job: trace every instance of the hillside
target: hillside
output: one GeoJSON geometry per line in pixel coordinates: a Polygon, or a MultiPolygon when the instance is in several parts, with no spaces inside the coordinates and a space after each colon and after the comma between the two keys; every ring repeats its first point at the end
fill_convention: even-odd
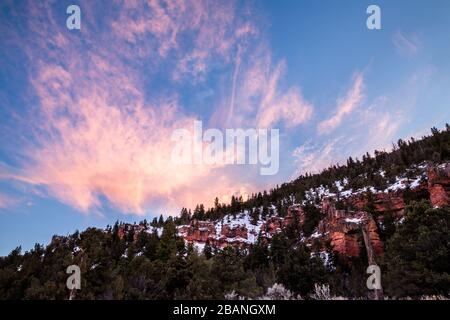
{"type": "Polygon", "coordinates": [[[285,297],[317,298],[319,288],[330,289],[329,295],[350,298],[375,298],[384,295],[391,298],[416,297],[427,295],[448,295],[450,288],[450,166],[450,126],[441,131],[433,128],[431,135],[418,140],[398,141],[391,152],[375,151],[372,156],[367,153],[361,160],[349,158],[345,165],[334,165],[319,174],[304,174],[295,180],[270,190],[255,194],[246,200],[233,197],[230,204],[220,204],[217,199],[213,208],[206,209],[200,203],[193,211],[183,208],[179,217],[128,224],[118,222],[102,230],[93,228],[67,236],[54,236],[50,244],[45,247],[37,244],[33,250],[21,254],[20,247],[0,260],[0,299],[44,298],[66,299],[70,296],[77,299],[218,299],[226,297],[267,298],[276,288],[285,297]],[[73,264],[80,266],[82,273],[82,290],[70,293],[65,287],[66,267],[73,264]],[[366,287],[366,266],[375,264],[381,267],[383,291],[372,293],[366,287]]]}

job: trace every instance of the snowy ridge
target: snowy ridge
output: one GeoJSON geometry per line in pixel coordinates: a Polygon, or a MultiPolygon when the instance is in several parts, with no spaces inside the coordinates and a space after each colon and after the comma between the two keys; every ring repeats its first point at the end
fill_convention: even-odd
{"type": "MultiPolygon", "coordinates": [[[[214,241],[232,244],[236,243],[250,245],[256,243],[260,233],[269,239],[270,235],[265,233],[263,226],[266,224],[268,219],[278,215],[275,206],[270,207],[273,211],[273,215],[268,215],[264,220],[261,216],[255,221],[256,225],[252,223],[252,218],[248,209],[242,212],[234,214],[227,214],[221,219],[210,223],[211,229],[206,226],[197,227],[196,230],[208,232],[209,231],[214,230],[213,234],[209,234],[208,239],[214,242],[214,241]],[[226,226],[228,230],[233,231],[237,229],[246,230],[246,237],[236,236],[228,236],[224,235],[223,228],[226,226]]],[[[206,241],[186,241],[187,234],[186,231],[191,225],[182,225],[177,227],[178,235],[184,238],[186,243],[191,242],[198,251],[203,251],[206,241]]]]}
{"type": "MultiPolygon", "coordinates": [[[[405,174],[396,177],[394,182],[388,185],[385,189],[379,190],[373,186],[369,186],[355,190],[354,190],[348,186],[348,179],[347,177],[343,179],[335,181],[334,184],[338,191],[337,193],[331,192],[330,189],[322,185],[318,187],[309,189],[305,195],[305,200],[302,201],[302,206],[309,202],[313,202],[317,199],[322,200],[323,198],[334,197],[346,198],[369,191],[373,193],[385,193],[394,192],[408,188],[413,189],[419,187],[422,183],[426,181],[426,165],[423,164],[409,169],[408,168],[405,174]],[[412,177],[407,177],[408,173],[413,170],[419,170],[421,173],[412,177]]],[[[377,173],[384,178],[385,173],[381,170],[377,173]]]]}

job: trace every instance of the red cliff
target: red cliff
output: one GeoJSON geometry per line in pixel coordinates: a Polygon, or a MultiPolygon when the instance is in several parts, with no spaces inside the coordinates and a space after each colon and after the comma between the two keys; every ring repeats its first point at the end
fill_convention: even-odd
{"type": "Polygon", "coordinates": [[[428,179],[428,187],[430,195],[430,200],[433,206],[437,207],[450,206],[450,163],[448,163],[437,167],[429,167],[427,171],[428,179]]]}

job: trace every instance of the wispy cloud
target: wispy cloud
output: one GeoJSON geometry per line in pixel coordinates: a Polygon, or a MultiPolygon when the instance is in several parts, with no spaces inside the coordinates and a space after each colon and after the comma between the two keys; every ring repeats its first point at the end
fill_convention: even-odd
{"type": "Polygon", "coordinates": [[[351,88],[347,91],[346,95],[338,100],[337,106],[335,111],[333,115],[329,118],[319,123],[317,127],[317,130],[319,134],[329,133],[339,126],[343,120],[345,116],[349,115],[356,107],[360,104],[364,97],[363,91],[364,87],[363,78],[363,74],[358,72],[353,76],[353,82],[351,88]]]}
{"type": "Polygon", "coordinates": [[[286,65],[285,61],[281,61],[273,63],[269,49],[264,45],[258,45],[253,51],[244,57],[238,57],[233,76],[233,85],[231,91],[229,107],[218,110],[218,114],[214,115],[213,119],[215,124],[216,123],[225,116],[228,125],[243,126],[254,126],[260,128],[270,128],[275,126],[286,128],[291,128],[304,123],[310,119],[314,110],[314,106],[303,97],[301,90],[298,86],[283,86],[282,81],[284,75],[286,71],[286,65]]]}
{"type": "Polygon", "coordinates": [[[258,127],[267,128],[281,121],[288,127],[293,127],[305,122],[310,119],[313,111],[313,106],[302,97],[299,88],[295,87],[291,87],[282,93],[278,91],[279,80],[285,68],[285,63],[279,63],[274,70],[268,77],[262,81],[263,85],[259,89],[262,94],[261,104],[257,114],[257,123],[258,127]]]}
{"type": "Polygon", "coordinates": [[[335,164],[344,164],[349,156],[361,158],[366,152],[373,153],[374,150],[390,150],[392,147],[392,143],[396,141],[398,130],[404,123],[407,119],[399,106],[396,112],[392,112],[392,105],[395,103],[385,96],[380,96],[370,104],[366,106],[354,115],[353,121],[353,125],[346,128],[345,132],[340,132],[338,136],[325,139],[311,139],[306,142],[295,149],[292,155],[296,163],[296,170],[292,178],[296,178],[299,175],[307,172],[316,173],[335,164]]]}
{"type": "Polygon", "coordinates": [[[399,30],[398,31],[394,33],[392,37],[392,41],[395,47],[400,54],[410,56],[417,54],[420,48],[421,44],[419,37],[416,35],[408,35],[403,32],[399,30]]]}
{"type": "Polygon", "coordinates": [[[343,149],[345,149],[343,136],[327,141],[320,145],[314,143],[310,140],[295,149],[292,155],[295,159],[297,170],[291,178],[297,178],[300,174],[311,173],[318,173],[322,170],[332,165],[336,164],[341,160],[338,156],[342,153],[343,149]]]}
{"type": "Polygon", "coordinates": [[[128,53],[135,54],[137,49],[142,57],[152,57],[157,61],[163,61],[167,59],[173,63],[170,71],[173,79],[179,81],[188,79],[192,82],[203,80],[214,65],[231,62],[238,45],[244,41],[250,36],[257,34],[258,30],[245,15],[237,15],[238,9],[236,1],[216,2],[218,1],[178,0],[162,1],[152,0],[147,2],[142,1],[119,1],[118,8],[119,16],[111,25],[114,32],[119,38],[126,40],[125,47],[128,53]]]}
{"type": "Polygon", "coordinates": [[[2,174],[3,178],[12,179],[43,189],[48,195],[85,213],[101,207],[103,199],[125,213],[144,214],[150,209],[172,210],[236,193],[249,193],[256,183],[250,179],[240,180],[239,173],[220,166],[193,165],[186,168],[172,163],[170,158],[173,145],[171,134],[177,128],[191,128],[196,115],[186,112],[179,93],[184,84],[190,88],[216,68],[236,69],[235,81],[222,85],[226,92],[217,103],[220,112],[230,112],[232,123],[256,124],[266,127],[279,123],[290,127],[303,122],[311,116],[312,106],[304,101],[297,87],[282,88],[280,80],[285,67],[281,61],[272,69],[267,48],[259,58],[252,61],[245,53],[252,52],[250,38],[259,34],[251,19],[236,16],[236,3],[231,1],[223,2],[178,0],[161,2],[118,1],[111,3],[118,15],[103,13],[95,16],[102,21],[94,19],[95,5],[88,1],[81,6],[87,9],[80,33],[70,32],[58,23],[51,2],[36,3],[31,1],[27,11],[17,14],[27,21],[27,31],[22,34],[15,33],[9,28],[8,35],[33,63],[27,70],[33,103],[29,106],[22,138],[27,142],[15,149],[21,160],[15,169],[2,174]],[[148,79],[158,81],[161,74],[168,75],[164,80],[172,84],[162,93],[146,86],[148,79]],[[255,84],[247,73],[261,74],[255,84]],[[242,112],[244,102],[250,102],[250,112],[242,112]],[[244,59],[242,68],[236,65],[236,57],[244,59]],[[230,94],[236,98],[231,104],[236,112],[229,108],[230,94]],[[243,88],[253,86],[253,91],[245,93],[243,88]]]}

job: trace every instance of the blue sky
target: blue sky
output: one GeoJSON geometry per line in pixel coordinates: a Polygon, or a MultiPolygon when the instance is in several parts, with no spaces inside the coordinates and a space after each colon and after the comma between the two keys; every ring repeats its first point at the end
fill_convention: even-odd
{"type": "Polygon", "coordinates": [[[387,149],[400,138],[419,137],[428,133],[431,126],[443,127],[449,118],[450,84],[450,3],[446,1],[216,1],[142,1],[3,1],[0,8],[0,255],[4,255],[20,244],[27,250],[36,242],[47,243],[53,234],[65,234],[91,226],[103,227],[117,220],[136,221],[164,214],[177,214],[181,206],[191,207],[200,202],[210,205],[216,195],[226,202],[232,194],[247,195],[290,180],[300,173],[318,171],[331,164],[378,149],[387,149]],[[275,128],[280,130],[280,171],[274,176],[261,176],[256,165],[214,167],[203,165],[179,168],[167,161],[172,147],[170,136],[174,129],[192,126],[193,120],[202,120],[206,128],[275,128]],[[66,8],[74,2],[81,8],[81,30],[68,30],[66,8]],[[381,8],[381,30],[368,30],[366,9],[370,3],[381,8]]]}

